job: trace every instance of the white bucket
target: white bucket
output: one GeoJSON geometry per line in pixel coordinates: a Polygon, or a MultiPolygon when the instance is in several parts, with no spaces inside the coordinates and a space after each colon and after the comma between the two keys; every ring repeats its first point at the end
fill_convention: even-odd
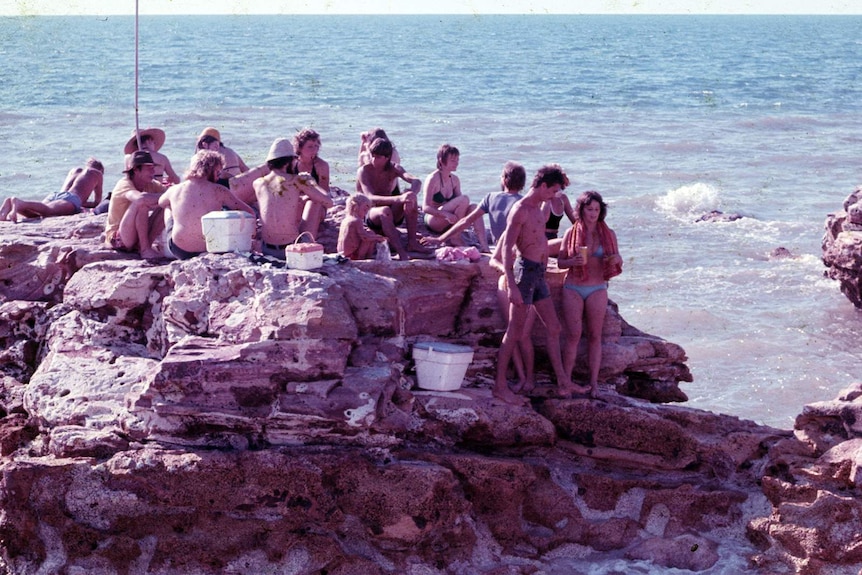
{"type": "Polygon", "coordinates": [[[243,211],[213,211],[201,216],[202,231],[206,241],[207,251],[213,253],[240,252],[251,252],[251,244],[256,225],[255,216],[243,211]]]}
{"type": "Polygon", "coordinates": [[[416,366],[418,386],[424,389],[442,391],[451,391],[459,389],[462,383],[473,357],[473,350],[469,347],[443,342],[420,342],[413,345],[413,356],[416,366]]]}

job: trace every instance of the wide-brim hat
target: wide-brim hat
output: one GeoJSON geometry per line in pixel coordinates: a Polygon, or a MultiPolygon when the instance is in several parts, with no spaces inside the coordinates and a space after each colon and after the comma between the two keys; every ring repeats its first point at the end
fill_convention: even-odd
{"type": "Polygon", "coordinates": [[[210,136],[221,142],[220,132],[214,127],[207,127],[200,133],[197,139],[199,141],[205,136],[210,136]]]}
{"type": "Polygon", "coordinates": [[[155,165],[151,154],[147,151],[139,150],[127,155],[124,160],[124,173],[127,173],[131,171],[136,167],[143,165],[155,165]]]}
{"type": "Polygon", "coordinates": [[[276,159],[295,156],[296,155],[292,141],[285,138],[279,138],[274,141],[269,151],[266,161],[268,162],[276,159]]]}
{"type": "MultiPolygon", "coordinates": [[[[139,130],[140,137],[149,136],[154,140],[154,150],[157,151],[161,148],[165,141],[166,137],[165,133],[163,130],[156,128],[148,128],[139,130]]],[[[124,147],[124,154],[131,154],[138,149],[136,132],[133,129],[131,137],[124,147]]]]}

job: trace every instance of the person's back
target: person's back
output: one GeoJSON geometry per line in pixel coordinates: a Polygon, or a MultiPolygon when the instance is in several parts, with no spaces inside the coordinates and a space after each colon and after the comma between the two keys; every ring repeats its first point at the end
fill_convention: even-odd
{"type": "Polygon", "coordinates": [[[507,217],[511,209],[522,197],[520,193],[504,192],[493,192],[486,195],[483,199],[479,207],[483,212],[488,214],[492,239],[495,245],[499,240],[506,228],[507,217]]]}
{"type": "Polygon", "coordinates": [[[246,204],[238,199],[225,187],[215,182],[223,167],[223,157],[217,151],[201,149],[193,156],[184,182],[170,187],[159,200],[159,205],[166,209],[170,209],[173,221],[169,245],[171,252],[176,256],[184,260],[206,251],[206,240],[203,233],[201,218],[207,213],[223,209],[242,210],[252,214],[253,210],[246,204]]]}
{"type": "Polygon", "coordinates": [[[175,243],[187,251],[194,252],[201,252],[206,251],[206,243],[202,229],[201,217],[210,212],[221,210],[224,204],[224,194],[228,190],[220,185],[201,178],[191,178],[170,188],[171,199],[170,204],[173,220],[172,237],[175,243]]]}
{"type": "Polygon", "coordinates": [[[255,181],[254,187],[259,209],[262,228],[262,241],[282,250],[285,245],[295,241],[299,233],[302,211],[302,200],[301,193],[296,181],[297,176],[291,174],[279,173],[279,170],[255,181]]]}
{"type": "Polygon", "coordinates": [[[102,193],[104,169],[103,165],[97,160],[93,158],[89,158],[84,167],[75,168],[70,172],[64,185],[64,190],[74,194],[80,199],[80,205],[84,207],[94,207],[102,200],[102,193]],[[91,194],[95,194],[92,202],[88,201],[91,194]]]}

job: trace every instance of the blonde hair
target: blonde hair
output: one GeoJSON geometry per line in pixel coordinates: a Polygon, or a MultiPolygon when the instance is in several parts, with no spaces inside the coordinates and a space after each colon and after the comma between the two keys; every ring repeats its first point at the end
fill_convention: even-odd
{"type": "Polygon", "coordinates": [[[212,181],[216,180],[219,172],[224,166],[224,158],[222,154],[214,150],[202,149],[195,153],[191,159],[189,168],[185,177],[189,179],[193,178],[206,179],[212,181]]]}
{"type": "Polygon", "coordinates": [[[346,201],[346,209],[349,215],[352,216],[357,217],[361,207],[366,206],[371,207],[371,201],[367,196],[360,194],[356,194],[349,197],[346,201]]]}

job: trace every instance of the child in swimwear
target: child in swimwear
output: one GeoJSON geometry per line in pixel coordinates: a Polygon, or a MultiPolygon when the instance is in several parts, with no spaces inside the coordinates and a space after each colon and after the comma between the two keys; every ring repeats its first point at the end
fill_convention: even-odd
{"type": "Polygon", "coordinates": [[[337,251],[352,260],[371,259],[375,256],[377,244],[386,240],[384,236],[376,234],[365,226],[365,219],[372,206],[371,201],[368,197],[361,194],[357,194],[348,198],[346,202],[347,215],[341,224],[337,244],[337,251]]]}

